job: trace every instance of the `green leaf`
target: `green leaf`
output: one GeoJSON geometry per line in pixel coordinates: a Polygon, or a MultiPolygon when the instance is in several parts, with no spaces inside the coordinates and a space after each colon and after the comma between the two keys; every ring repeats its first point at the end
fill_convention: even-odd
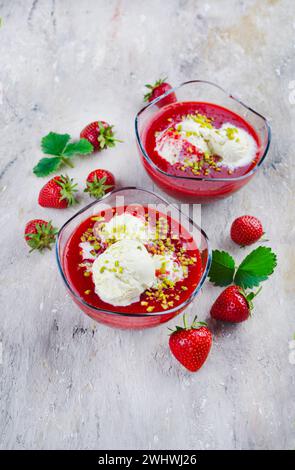
{"type": "Polygon", "coordinates": [[[216,285],[221,286],[226,286],[232,283],[234,275],[235,269],[235,262],[231,255],[225,251],[213,250],[212,255],[212,262],[211,267],[209,273],[209,277],[210,281],[216,285]]]}
{"type": "Polygon", "coordinates": [[[52,132],[49,133],[49,134],[42,138],[41,145],[41,146],[43,153],[58,156],[60,156],[63,152],[66,146],[70,139],[70,135],[68,134],[60,134],[52,132]]]}
{"type": "Polygon", "coordinates": [[[93,146],[87,139],[83,138],[76,142],[70,143],[69,143],[64,150],[63,153],[64,156],[70,157],[76,154],[86,155],[92,153],[93,151],[93,146]]]}
{"type": "Polygon", "coordinates": [[[245,289],[255,287],[253,286],[258,286],[260,282],[265,281],[273,272],[277,264],[277,259],[276,254],[272,252],[271,248],[263,246],[259,246],[258,248],[254,250],[243,260],[238,269],[235,275],[234,280],[235,284],[239,285],[245,289]]]}
{"type": "Polygon", "coordinates": [[[60,157],[52,157],[50,158],[42,158],[38,163],[33,169],[33,173],[37,176],[40,177],[49,175],[51,173],[56,171],[60,166],[62,162],[60,157]]]}

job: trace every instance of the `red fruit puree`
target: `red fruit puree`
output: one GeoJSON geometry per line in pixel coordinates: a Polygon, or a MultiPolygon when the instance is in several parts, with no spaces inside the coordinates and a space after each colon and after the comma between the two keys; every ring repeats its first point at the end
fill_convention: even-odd
{"type": "Polygon", "coordinates": [[[183,270],[184,278],[174,283],[166,279],[167,273],[160,270],[156,271],[156,275],[159,280],[157,287],[152,287],[143,292],[139,301],[126,306],[115,306],[103,302],[95,292],[95,286],[92,279],[91,266],[96,257],[103,253],[112,242],[102,240],[99,236],[99,227],[110,220],[115,214],[120,215],[127,211],[131,215],[139,216],[136,206],[120,207],[108,209],[88,218],[78,226],[69,239],[65,249],[63,263],[65,273],[72,290],[91,306],[113,312],[140,313],[160,312],[179,306],[189,298],[200,281],[202,274],[202,262],[200,253],[193,238],[183,226],[169,216],[150,208],[141,206],[141,215],[143,211],[143,222],[150,227],[155,230],[156,235],[153,239],[144,244],[148,252],[152,255],[170,253],[176,262],[183,270]],[[89,256],[85,258],[85,254],[81,248],[80,243],[90,243],[89,256]]]}

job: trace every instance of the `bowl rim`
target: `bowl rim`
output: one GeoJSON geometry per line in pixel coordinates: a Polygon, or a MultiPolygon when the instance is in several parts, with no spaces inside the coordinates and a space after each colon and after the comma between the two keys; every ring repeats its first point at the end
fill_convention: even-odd
{"type": "Polygon", "coordinates": [[[271,140],[271,129],[268,120],[261,114],[249,106],[219,85],[213,82],[206,80],[191,80],[180,83],[181,84],[169,90],[140,109],[135,117],[135,134],[137,143],[144,157],[153,168],[155,170],[170,178],[183,180],[198,181],[222,182],[237,181],[245,179],[253,175],[258,170],[265,159],[268,152],[271,140]],[[189,176],[173,175],[164,171],[156,165],[154,161],[150,158],[145,149],[140,138],[138,126],[139,122],[138,121],[140,116],[145,110],[154,105],[167,96],[172,93],[174,93],[183,86],[197,83],[205,83],[217,88],[234,101],[235,101],[248,110],[262,119],[265,125],[267,133],[267,143],[264,151],[259,161],[252,170],[243,175],[236,177],[229,175],[226,177],[211,177],[203,176],[199,177],[195,176],[189,176]]]}
{"type": "Polygon", "coordinates": [[[165,316],[186,308],[194,299],[202,287],[208,275],[212,260],[212,252],[208,237],[204,230],[189,217],[184,213],[173,203],[171,203],[161,196],[154,192],[140,187],[132,186],[128,186],[113,190],[98,200],[96,200],[85,206],[77,212],[64,223],[58,232],[55,248],[56,258],[59,271],[66,286],[75,299],[84,306],[94,311],[111,315],[131,317],[156,317],[165,316]],[[63,269],[59,249],[59,244],[61,236],[64,230],[72,220],[93,206],[110,196],[123,191],[128,191],[130,190],[135,190],[151,194],[151,195],[155,196],[164,203],[173,207],[195,227],[199,231],[206,241],[208,254],[205,268],[198,284],[189,297],[182,303],[173,308],[157,312],[137,313],[119,312],[102,309],[94,306],[88,303],[75,292],[68,281],[63,269]]]}

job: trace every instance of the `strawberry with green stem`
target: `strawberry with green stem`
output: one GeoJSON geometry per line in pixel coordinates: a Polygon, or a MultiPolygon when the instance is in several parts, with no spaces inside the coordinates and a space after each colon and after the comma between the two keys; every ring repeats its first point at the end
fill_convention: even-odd
{"type": "MultiPolygon", "coordinates": [[[[155,82],[156,83],[152,85],[150,84],[146,84],[145,86],[148,90],[148,91],[144,96],[144,101],[150,102],[161,96],[165,93],[171,90],[172,90],[172,86],[167,82],[166,83],[167,77],[163,78],[165,79],[160,79],[155,82]]],[[[161,108],[162,107],[169,104],[175,103],[177,100],[176,96],[174,92],[170,92],[167,96],[163,98],[157,103],[156,102],[157,107],[161,108]]]]}
{"type": "Polygon", "coordinates": [[[80,133],[80,137],[87,140],[91,144],[95,150],[99,151],[109,147],[114,147],[117,142],[123,142],[116,138],[114,133],[113,126],[104,121],[96,121],[87,125],[80,133]]]}
{"type": "Polygon", "coordinates": [[[99,199],[109,192],[113,190],[115,186],[115,180],[114,176],[110,171],[101,169],[96,169],[89,174],[86,181],[86,187],[83,191],[88,193],[95,198],[99,199]]]}
{"type": "Polygon", "coordinates": [[[240,286],[233,285],[226,288],[218,297],[213,304],[211,308],[210,313],[211,317],[217,320],[226,322],[237,323],[242,322],[248,319],[251,314],[253,307],[253,299],[258,295],[262,288],[260,287],[255,293],[253,292],[246,293],[240,286]]]}
{"type": "Polygon", "coordinates": [[[73,204],[77,203],[75,196],[77,184],[70,178],[66,174],[66,176],[60,175],[62,176],[57,176],[48,181],[42,188],[39,194],[38,203],[43,207],[57,208],[59,209],[66,208],[73,204]]]}
{"type": "Polygon", "coordinates": [[[30,248],[30,252],[37,250],[42,251],[45,249],[51,249],[51,246],[55,241],[58,230],[52,226],[51,220],[48,222],[41,219],[33,219],[26,224],[24,232],[25,239],[30,248]]]}
{"type": "Polygon", "coordinates": [[[172,353],[177,360],[187,369],[192,372],[195,372],[200,369],[206,360],[210,351],[212,343],[212,335],[205,322],[196,322],[197,315],[190,326],[187,325],[186,317],[184,314],[183,319],[183,327],[177,326],[175,330],[169,330],[172,331],[169,340],[169,346],[172,353]]]}
{"type": "Polygon", "coordinates": [[[243,246],[250,245],[260,240],[264,233],[262,224],[259,219],[253,216],[247,215],[236,218],[232,224],[230,234],[233,241],[238,245],[243,246]]]}

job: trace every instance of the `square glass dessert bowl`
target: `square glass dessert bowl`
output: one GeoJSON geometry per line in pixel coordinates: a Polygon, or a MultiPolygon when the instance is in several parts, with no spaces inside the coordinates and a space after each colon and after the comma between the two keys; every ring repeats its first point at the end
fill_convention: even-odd
{"type": "Polygon", "coordinates": [[[82,311],[97,321],[113,327],[137,329],[156,326],[171,319],[185,309],[198,294],[207,276],[211,261],[211,254],[206,234],[186,215],[177,208],[152,192],[134,187],[117,189],[85,207],[65,223],[59,232],[56,247],[56,252],[58,267],[66,287],[72,298],[82,311]]]}
{"type": "Polygon", "coordinates": [[[204,203],[227,197],[241,188],[256,174],[266,156],[270,143],[271,134],[269,124],[265,118],[217,85],[207,81],[196,80],[186,82],[164,94],[150,103],[138,112],[135,121],[135,130],[138,149],[143,166],[154,182],[167,193],[181,200],[204,203]]]}

